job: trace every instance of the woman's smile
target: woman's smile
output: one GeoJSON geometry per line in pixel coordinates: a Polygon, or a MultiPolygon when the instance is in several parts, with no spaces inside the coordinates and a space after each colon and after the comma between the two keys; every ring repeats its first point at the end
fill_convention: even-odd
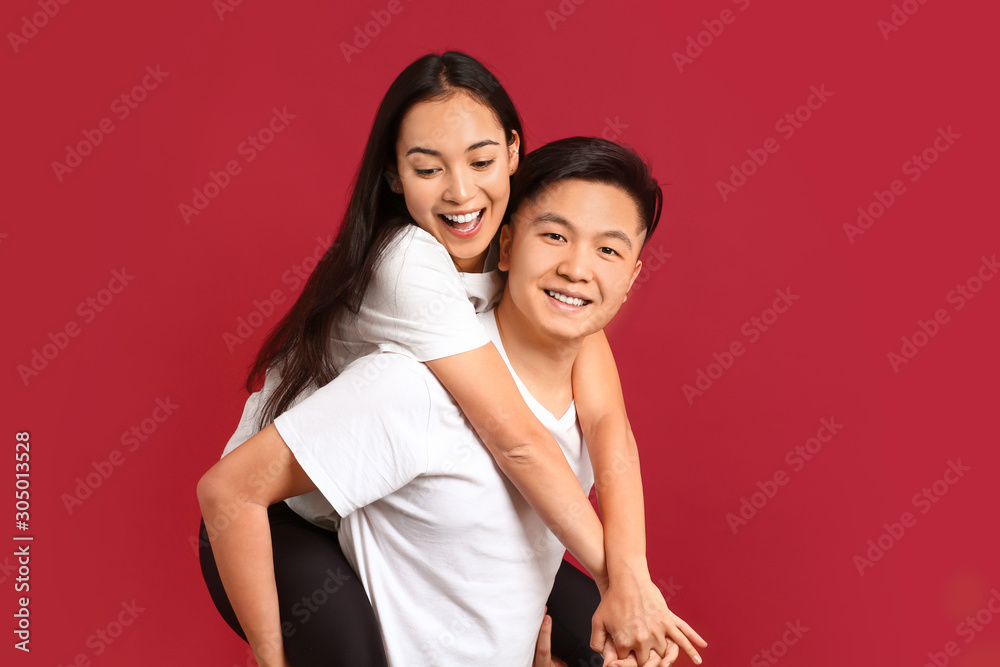
{"type": "Polygon", "coordinates": [[[439,218],[443,220],[451,231],[461,238],[468,238],[473,236],[478,232],[481,227],[486,208],[481,208],[469,213],[449,214],[439,214],[439,218]]]}

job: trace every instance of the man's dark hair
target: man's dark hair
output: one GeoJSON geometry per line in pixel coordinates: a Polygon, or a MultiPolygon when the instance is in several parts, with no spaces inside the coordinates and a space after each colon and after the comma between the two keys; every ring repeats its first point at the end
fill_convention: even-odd
{"type": "Polygon", "coordinates": [[[626,193],[636,204],[640,215],[640,223],[645,232],[644,244],[657,227],[662,209],[662,191],[646,163],[633,149],[600,138],[572,137],[548,143],[523,157],[520,166],[511,183],[511,193],[504,223],[509,222],[520,206],[539,198],[548,187],[566,179],[577,179],[614,186],[626,193]]]}

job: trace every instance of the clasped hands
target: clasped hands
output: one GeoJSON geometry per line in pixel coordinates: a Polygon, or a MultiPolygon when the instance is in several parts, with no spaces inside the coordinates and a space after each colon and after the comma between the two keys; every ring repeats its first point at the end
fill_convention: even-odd
{"type": "MultiPolygon", "coordinates": [[[[662,593],[648,578],[645,582],[627,581],[601,588],[602,600],[593,618],[592,626],[591,647],[603,655],[605,667],[668,667],[674,663],[682,649],[697,666],[703,662],[693,644],[704,648],[708,644],[689,624],[668,609],[662,593]]],[[[533,667],[565,667],[565,664],[551,656],[551,619],[546,613],[539,632],[533,667]]]]}

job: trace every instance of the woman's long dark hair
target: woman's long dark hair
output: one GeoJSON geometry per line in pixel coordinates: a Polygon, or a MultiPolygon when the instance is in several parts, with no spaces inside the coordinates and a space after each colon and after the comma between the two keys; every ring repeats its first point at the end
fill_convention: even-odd
{"type": "Polygon", "coordinates": [[[287,409],[299,394],[311,384],[323,386],[339,374],[330,353],[329,342],[334,325],[343,319],[357,314],[377,264],[393,234],[406,224],[414,224],[407,211],[403,197],[392,192],[384,176],[389,165],[395,164],[398,133],[403,116],[418,102],[444,99],[458,92],[469,93],[491,110],[504,130],[509,144],[513,144],[515,131],[524,139],[520,118],[507,93],[488,69],[467,54],[451,51],[441,55],[429,54],[413,62],[393,82],[382,101],[375,117],[347,209],[334,242],[319,262],[292,308],[271,331],[259,350],[246,382],[247,391],[251,393],[270,368],[280,372],[280,381],[258,413],[258,427],[262,428],[287,409]]]}

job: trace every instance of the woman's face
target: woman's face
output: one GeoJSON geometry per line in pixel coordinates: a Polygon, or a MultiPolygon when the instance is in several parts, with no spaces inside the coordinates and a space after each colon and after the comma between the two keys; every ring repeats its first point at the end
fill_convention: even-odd
{"type": "Polygon", "coordinates": [[[504,131],[490,109],[466,93],[459,92],[444,100],[422,102],[413,106],[402,119],[396,148],[397,170],[390,177],[396,192],[402,192],[409,212],[416,223],[445,246],[460,271],[471,272],[482,271],[486,251],[500,224],[507,206],[510,190],[510,177],[516,168],[519,137],[508,147],[504,131]]]}

